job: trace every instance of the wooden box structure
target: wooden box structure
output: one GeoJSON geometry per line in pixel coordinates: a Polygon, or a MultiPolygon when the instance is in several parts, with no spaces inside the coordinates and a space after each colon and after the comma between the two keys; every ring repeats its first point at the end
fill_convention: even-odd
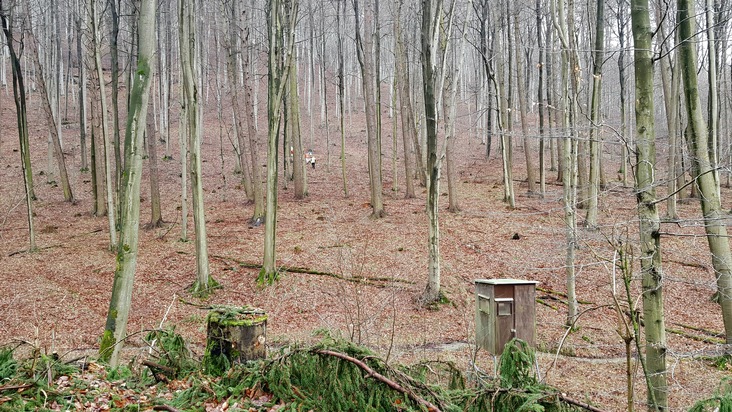
{"type": "Polygon", "coordinates": [[[477,344],[490,353],[497,356],[501,354],[506,343],[513,338],[518,338],[524,340],[531,346],[535,346],[535,290],[538,282],[512,279],[475,279],[476,305],[476,334],[477,344]]]}

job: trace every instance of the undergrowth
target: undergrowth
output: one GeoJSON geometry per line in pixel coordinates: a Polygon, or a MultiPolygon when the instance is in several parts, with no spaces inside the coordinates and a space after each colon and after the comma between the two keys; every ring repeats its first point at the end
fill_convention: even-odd
{"type": "Polygon", "coordinates": [[[285,346],[267,359],[234,365],[221,376],[208,375],[201,367],[200,362],[192,359],[183,339],[171,329],[150,333],[146,339],[156,351],[151,361],[144,362],[145,367],[128,366],[108,371],[103,365],[92,363],[82,368],[51,359],[43,361],[40,355],[20,362],[14,359],[12,350],[0,350],[0,411],[33,410],[73,410],[95,408],[114,410],[139,410],[164,404],[179,410],[194,411],[215,408],[225,404],[232,410],[409,411],[426,411],[433,407],[446,412],[470,411],[572,411],[578,409],[561,401],[557,391],[538,382],[533,372],[533,351],[522,341],[512,341],[502,356],[499,378],[470,381],[451,363],[435,361],[409,366],[392,366],[366,348],[323,334],[320,343],[309,347],[285,346]],[[34,373],[29,365],[36,365],[34,373]],[[52,375],[43,370],[54,370],[52,375]]]}

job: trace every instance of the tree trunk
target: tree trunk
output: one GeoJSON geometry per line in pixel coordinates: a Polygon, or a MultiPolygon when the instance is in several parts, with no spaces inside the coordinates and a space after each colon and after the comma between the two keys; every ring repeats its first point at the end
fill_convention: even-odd
{"type": "Polygon", "coordinates": [[[200,121],[200,90],[198,86],[196,35],[193,0],[179,0],[179,25],[180,57],[182,68],[182,84],[186,113],[189,154],[189,165],[195,234],[196,264],[196,279],[191,289],[194,294],[206,295],[214,284],[209,275],[209,268],[203,190],[201,148],[201,137],[202,133],[200,121]]]}
{"type": "Polygon", "coordinates": [[[708,131],[704,118],[698,90],[696,47],[693,37],[695,33],[694,20],[694,4],[688,0],[678,0],[678,10],[679,32],[681,73],[683,81],[688,119],[687,140],[693,160],[692,172],[701,195],[700,199],[706,233],[717,284],[717,297],[721,307],[725,330],[725,340],[727,344],[732,343],[732,254],[730,250],[728,234],[718,195],[718,183],[714,174],[714,164],[710,156],[711,150],[708,146],[708,131]]]}
{"type": "MultiPolygon", "coordinates": [[[[97,154],[103,154],[104,173],[104,177],[106,197],[106,213],[108,218],[108,222],[110,239],[110,249],[113,250],[117,247],[117,239],[114,198],[113,183],[111,172],[112,168],[110,156],[110,138],[108,129],[106,92],[104,75],[102,66],[101,49],[101,36],[98,25],[98,18],[96,4],[96,0],[90,0],[91,8],[91,16],[92,44],[96,77],[99,82],[99,103],[101,127],[103,146],[101,153],[97,149],[97,154]]],[[[117,168],[122,167],[118,163],[117,168]]]]}
{"type": "Polygon", "coordinates": [[[341,18],[345,13],[345,6],[346,0],[337,0],[338,9],[336,13],[338,36],[337,40],[338,56],[338,100],[341,141],[341,150],[340,154],[343,189],[344,197],[348,197],[347,170],[346,171],[345,138],[345,114],[344,110],[345,100],[345,82],[344,61],[343,38],[341,18]]]}
{"type": "MultiPolygon", "coordinates": [[[[112,114],[113,128],[112,139],[114,151],[115,165],[115,173],[114,186],[116,192],[120,183],[123,164],[123,154],[121,153],[120,130],[119,103],[119,51],[118,44],[120,28],[120,12],[119,8],[121,4],[120,0],[108,0],[108,8],[111,14],[110,41],[111,75],[112,114]]],[[[104,125],[105,145],[109,138],[109,133],[104,125]]],[[[106,119],[107,114],[107,110],[103,108],[103,115],[106,119]]],[[[102,91],[102,99],[106,99],[106,94],[102,91]]]]}
{"type": "Polygon", "coordinates": [[[54,101],[49,93],[53,93],[47,86],[45,71],[39,57],[40,49],[34,31],[32,24],[33,19],[30,16],[30,11],[27,3],[25,3],[29,33],[28,37],[32,48],[31,56],[37,73],[37,83],[42,101],[42,106],[51,137],[54,157],[56,157],[65,202],[73,202],[74,199],[69,179],[61,143],[61,137],[59,133],[59,126],[55,112],[53,102],[58,101],[59,97],[57,94],[54,101]]]}
{"type": "Polygon", "coordinates": [[[595,40],[593,68],[593,84],[590,113],[590,128],[589,151],[590,159],[588,201],[585,222],[585,227],[596,230],[598,226],[598,211],[600,184],[601,150],[601,116],[600,107],[602,96],[602,68],[604,57],[605,38],[604,33],[604,0],[596,0],[596,15],[595,40]]]}
{"type": "MultiPolygon", "coordinates": [[[[14,99],[16,110],[16,116],[18,129],[21,163],[24,183],[26,206],[29,234],[29,251],[32,252],[37,249],[35,238],[33,211],[33,205],[32,203],[35,198],[33,190],[33,186],[32,169],[30,159],[30,148],[28,132],[27,113],[25,86],[20,59],[15,50],[15,42],[12,23],[10,19],[12,8],[0,0],[0,20],[7,42],[12,70],[14,99]]],[[[20,45],[21,49],[23,45],[21,41],[20,45]]]]}
{"type": "Polygon", "coordinates": [[[260,165],[259,152],[259,140],[256,127],[255,103],[252,96],[252,85],[254,81],[250,73],[251,57],[250,51],[251,47],[249,40],[249,26],[247,26],[244,36],[244,52],[242,56],[242,70],[244,85],[244,95],[245,117],[247,121],[247,125],[249,137],[250,160],[254,201],[254,210],[252,218],[250,220],[250,224],[254,226],[258,226],[264,223],[265,208],[264,205],[264,195],[262,185],[262,169],[260,165]]]}
{"type": "Polygon", "coordinates": [[[649,409],[662,411],[668,409],[667,396],[668,390],[666,382],[666,344],[663,302],[663,274],[661,266],[660,223],[657,208],[654,174],[655,158],[655,148],[654,111],[652,30],[650,21],[648,0],[631,0],[632,31],[634,42],[635,71],[636,159],[635,189],[637,194],[637,206],[640,222],[639,230],[641,250],[640,263],[642,275],[642,295],[646,344],[646,376],[648,387],[648,401],[649,409]]]}
{"type": "MultiPolygon", "coordinates": [[[[287,59],[292,59],[292,54],[294,47],[294,26],[288,30],[289,37],[286,50],[281,42],[283,33],[281,12],[282,4],[280,0],[270,0],[268,10],[268,128],[267,177],[267,186],[263,265],[257,280],[259,284],[271,284],[278,279],[278,272],[276,266],[276,230],[278,162],[278,139],[282,98],[287,80],[282,78],[289,63],[284,61],[283,53],[287,53],[287,59]]],[[[289,12],[291,17],[289,21],[292,26],[296,20],[297,12],[297,0],[284,0],[290,8],[289,12]]]]}
{"type": "Polygon", "coordinates": [[[307,196],[306,171],[304,161],[304,153],[302,140],[300,116],[300,100],[298,90],[298,83],[296,65],[296,60],[293,56],[288,67],[289,73],[287,78],[288,84],[288,92],[285,98],[288,109],[288,127],[290,139],[290,143],[294,149],[293,166],[294,194],[296,199],[303,199],[307,196]]]}
{"type": "Polygon", "coordinates": [[[132,88],[126,129],[125,152],[126,157],[124,179],[122,186],[123,207],[120,211],[120,240],[117,250],[116,266],[111,298],[104,332],[100,346],[100,357],[115,367],[119,365],[121,348],[126,337],[126,331],[132,297],[134,277],[138,250],[141,176],[142,168],[143,137],[148,109],[150,84],[153,68],[155,13],[155,0],[141,0],[139,18],[140,41],[135,80],[132,88]]]}
{"type": "Polygon", "coordinates": [[[545,156],[546,152],[545,147],[545,113],[544,90],[544,69],[545,65],[544,48],[542,33],[542,21],[541,0],[535,0],[536,26],[538,53],[538,61],[537,65],[538,73],[537,96],[538,107],[539,135],[540,140],[539,145],[539,179],[540,195],[543,197],[546,191],[546,163],[545,156]]]}
{"type": "Polygon", "coordinates": [[[564,0],[559,0],[558,4],[553,1],[553,21],[562,49],[561,65],[563,114],[562,121],[562,126],[566,134],[563,140],[560,165],[562,170],[561,174],[563,185],[563,206],[564,210],[566,247],[565,266],[565,273],[568,307],[566,325],[574,325],[578,315],[578,306],[576,294],[575,250],[577,246],[576,241],[576,225],[577,177],[576,164],[577,154],[576,131],[574,124],[576,112],[576,75],[571,69],[575,50],[572,49],[572,44],[568,38],[570,34],[565,15],[565,5],[564,0]]]}
{"type": "Polygon", "coordinates": [[[415,126],[414,115],[411,104],[411,94],[409,86],[409,73],[407,59],[407,52],[401,28],[401,13],[403,0],[399,2],[397,17],[394,21],[394,34],[396,41],[396,54],[395,58],[396,66],[396,73],[397,91],[400,106],[399,115],[401,120],[402,138],[404,158],[405,176],[405,198],[415,198],[413,159],[413,143],[416,138],[416,130],[415,126]]]}
{"type": "Polygon", "coordinates": [[[89,165],[87,155],[87,75],[85,63],[86,59],[82,45],[82,30],[84,18],[81,16],[86,15],[84,9],[84,5],[80,1],[80,6],[78,7],[75,19],[76,33],[76,44],[78,64],[78,71],[79,75],[78,86],[79,127],[80,139],[81,165],[81,171],[89,171],[89,165]]]}
{"type": "Polygon", "coordinates": [[[517,9],[514,12],[514,29],[516,62],[516,67],[515,71],[519,100],[519,108],[521,125],[523,137],[523,145],[526,168],[528,188],[528,193],[532,195],[537,193],[536,186],[536,179],[534,167],[533,152],[529,130],[527,116],[527,87],[524,78],[523,61],[521,47],[521,40],[519,28],[519,13],[517,9]]]}
{"type": "Polygon", "coordinates": [[[439,300],[441,295],[439,236],[439,222],[438,218],[440,169],[437,154],[437,127],[435,89],[435,73],[433,57],[434,51],[432,43],[432,38],[438,26],[437,22],[439,18],[432,13],[439,13],[439,7],[431,0],[422,0],[421,50],[426,134],[428,158],[427,163],[428,176],[427,195],[427,211],[429,227],[428,246],[428,280],[426,288],[421,297],[423,303],[430,304],[439,300]]]}
{"type": "Polygon", "coordinates": [[[677,61],[672,64],[672,54],[668,52],[672,48],[668,44],[669,40],[667,37],[665,27],[662,23],[659,27],[659,31],[661,38],[665,39],[660,46],[663,54],[660,60],[661,67],[660,67],[669,140],[667,171],[667,212],[666,219],[674,221],[678,220],[677,207],[677,186],[676,169],[678,140],[679,84],[679,65],[677,61]]]}
{"type": "Polygon", "coordinates": [[[159,185],[159,177],[157,159],[157,139],[155,135],[155,122],[153,116],[147,116],[146,142],[147,146],[149,174],[150,188],[150,196],[151,218],[148,228],[154,228],[159,227],[164,223],[161,210],[161,199],[159,185]]]}
{"type": "Polygon", "coordinates": [[[371,196],[372,218],[382,218],[385,214],[382,190],[381,167],[380,122],[378,110],[378,87],[377,78],[378,74],[375,70],[374,32],[373,27],[375,17],[374,6],[371,2],[376,0],[366,0],[367,3],[362,12],[358,5],[358,0],[354,0],[354,9],[356,17],[356,45],[358,61],[361,68],[361,74],[365,105],[365,113],[367,129],[369,177],[371,196]],[[363,11],[363,36],[361,32],[361,20],[359,16],[363,11]]]}

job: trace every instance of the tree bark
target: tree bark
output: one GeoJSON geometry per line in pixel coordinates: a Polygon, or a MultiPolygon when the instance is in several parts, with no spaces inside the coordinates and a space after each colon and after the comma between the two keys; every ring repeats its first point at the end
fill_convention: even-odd
{"type": "Polygon", "coordinates": [[[401,121],[402,142],[403,146],[405,174],[405,198],[415,198],[413,159],[413,143],[416,138],[416,131],[413,110],[411,104],[411,95],[409,83],[409,73],[407,59],[407,51],[401,27],[401,13],[403,0],[399,2],[398,8],[397,17],[394,21],[394,34],[396,41],[396,54],[395,58],[396,66],[396,71],[397,91],[400,107],[399,114],[401,121]]]}
{"type": "Polygon", "coordinates": [[[424,103],[428,159],[427,160],[428,179],[427,192],[427,210],[429,231],[428,242],[428,280],[426,288],[422,295],[421,300],[426,304],[430,304],[439,300],[441,295],[439,236],[439,222],[438,218],[440,169],[437,152],[437,128],[435,88],[435,74],[432,39],[438,26],[438,16],[440,8],[433,0],[422,0],[421,48],[424,103]]]}
{"type": "MultiPolygon", "coordinates": [[[[103,154],[105,191],[106,193],[106,213],[108,218],[108,222],[110,239],[110,249],[113,250],[117,247],[117,237],[115,211],[113,184],[111,172],[112,168],[110,154],[110,138],[108,129],[106,91],[105,82],[102,66],[101,49],[101,36],[99,32],[96,0],[90,0],[91,8],[91,15],[92,43],[96,78],[99,82],[99,103],[101,127],[103,146],[101,152],[97,149],[97,154],[103,154]]],[[[118,163],[117,168],[122,167],[118,163]]]]}
{"type": "Polygon", "coordinates": [[[590,161],[589,174],[588,201],[585,219],[585,227],[596,230],[598,226],[598,211],[601,168],[601,114],[600,109],[602,97],[602,67],[605,56],[604,48],[605,44],[604,27],[605,23],[604,16],[604,0],[596,0],[595,39],[593,70],[593,84],[590,113],[590,127],[589,150],[590,161]]]}
{"type": "Polygon", "coordinates": [[[727,230],[721,208],[718,183],[714,174],[714,162],[710,157],[711,150],[708,146],[709,131],[704,119],[698,88],[696,46],[693,38],[695,34],[694,15],[694,4],[688,0],[678,0],[678,10],[680,53],[681,72],[683,81],[687,113],[689,122],[687,128],[687,140],[690,151],[693,155],[692,172],[699,190],[705,230],[716,278],[718,301],[721,307],[725,331],[725,340],[727,344],[732,343],[732,257],[727,230]]]}
{"type": "Polygon", "coordinates": [[[125,154],[127,158],[122,188],[122,201],[123,207],[120,211],[120,240],[117,250],[116,266],[110,302],[105,328],[100,347],[100,358],[107,360],[114,367],[119,365],[120,353],[125,337],[131,302],[138,249],[139,229],[140,197],[143,145],[142,141],[146,122],[149,99],[150,82],[153,74],[155,11],[155,0],[141,0],[139,16],[140,43],[135,78],[132,89],[125,135],[125,154]]]}
{"type": "Polygon", "coordinates": [[[189,151],[189,165],[195,234],[196,264],[196,279],[191,290],[195,294],[207,295],[212,284],[209,274],[209,269],[202,176],[201,141],[200,91],[198,87],[198,81],[196,35],[193,0],[179,0],[179,25],[180,56],[182,71],[182,84],[186,117],[186,127],[189,151]]]}
{"type": "Polygon", "coordinates": [[[155,122],[153,116],[147,116],[146,143],[147,147],[148,159],[150,190],[151,219],[148,225],[149,229],[159,227],[164,223],[161,210],[161,199],[159,185],[159,178],[157,158],[157,139],[155,135],[155,122]]]}
{"type": "Polygon", "coordinates": [[[372,218],[380,218],[385,216],[383,200],[381,170],[380,120],[378,110],[379,105],[377,88],[379,87],[377,80],[378,73],[375,72],[375,63],[376,53],[374,49],[374,40],[375,32],[373,27],[376,17],[372,1],[378,2],[378,0],[366,0],[366,4],[363,10],[360,9],[358,0],[354,0],[354,10],[356,18],[356,45],[358,61],[361,68],[367,130],[368,150],[369,177],[371,196],[372,218]],[[359,16],[363,11],[363,34],[361,34],[361,20],[359,16]]]}
{"type": "MultiPolygon", "coordinates": [[[[32,168],[30,160],[30,148],[28,132],[27,113],[27,104],[24,79],[20,59],[15,50],[15,41],[12,22],[10,18],[12,11],[12,7],[0,0],[0,20],[7,42],[12,70],[14,99],[16,110],[16,115],[19,139],[21,162],[24,183],[26,206],[29,234],[29,251],[32,252],[37,249],[35,238],[33,211],[33,201],[35,197],[33,190],[33,181],[32,168]]],[[[22,42],[20,46],[22,50],[22,42]]]]}
{"type": "Polygon", "coordinates": [[[668,409],[666,375],[666,343],[663,301],[663,273],[661,265],[660,222],[658,215],[654,176],[655,154],[655,142],[652,33],[649,12],[648,0],[631,0],[632,31],[634,42],[635,72],[636,162],[635,188],[637,195],[637,207],[640,223],[639,231],[641,250],[640,263],[642,275],[642,298],[645,323],[646,353],[646,376],[648,387],[648,409],[662,411],[668,409]]]}

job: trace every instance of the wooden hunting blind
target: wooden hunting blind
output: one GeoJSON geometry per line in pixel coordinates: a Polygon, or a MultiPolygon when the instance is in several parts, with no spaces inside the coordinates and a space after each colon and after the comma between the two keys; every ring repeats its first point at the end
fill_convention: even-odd
{"type": "Polygon", "coordinates": [[[500,355],[503,351],[505,344],[513,338],[524,339],[532,348],[535,344],[535,290],[538,282],[512,279],[475,279],[476,305],[476,337],[478,345],[493,355],[500,355]]]}

